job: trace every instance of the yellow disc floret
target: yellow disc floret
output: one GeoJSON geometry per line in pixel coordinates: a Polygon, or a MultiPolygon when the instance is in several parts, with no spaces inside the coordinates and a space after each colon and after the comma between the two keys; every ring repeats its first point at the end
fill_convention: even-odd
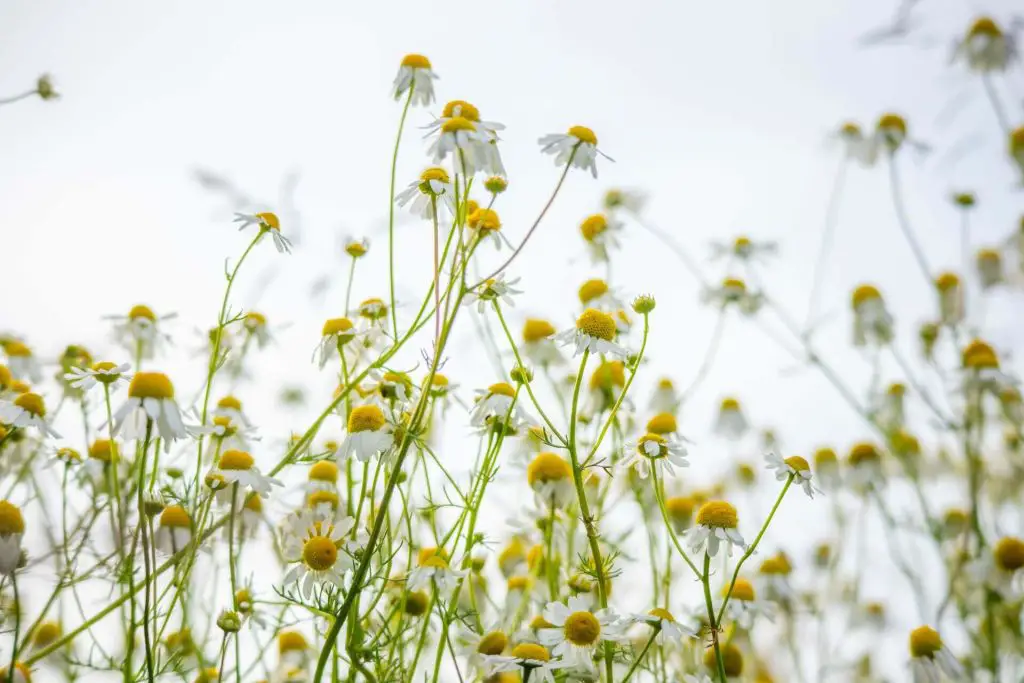
{"type": "Polygon", "coordinates": [[[261,212],[254,215],[259,219],[261,228],[265,230],[273,230],[280,231],[280,223],[276,214],[271,212],[261,212]]]}
{"type": "Polygon", "coordinates": [[[708,501],[701,506],[697,514],[697,524],[705,526],[719,528],[727,528],[732,529],[738,527],[738,516],[735,507],[729,503],[724,501],[717,500],[715,501],[708,501]]]}
{"type": "Polygon", "coordinates": [[[25,523],[20,508],[14,504],[6,500],[0,500],[0,536],[4,536],[24,533],[25,523]]]}
{"type": "Polygon", "coordinates": [[[730,594],[732,598],[740,601],[751,602],[755,600],[755,590],[752,584],[749,580],[742,578],[737,578],[730,593],[727,585],[722,592],[723,597],[730,594]]]}
{"type": "Polygon", "coordinates": [[[582,126],[576,125],[571,127],[568,132],[569,135],[577,138],[580,142],[597,146],[597,138],[592,129],[582,126]]]}
{"type": "Polygon", "coordinates": [[[515,389],[508,383],[501,382],[490,385],[487,390],[488,395],[503,395],[511,398],[515,396],[515,389]]]}
{"type": "Polygon", "coordinates": [[[227,470],[238,471],[251,469],[254,465],[254,458],[248,453],[240,450],[230,449],[221,454],[218,467],[222,470],[227,470]]]}
{"type": "Polygon", "coordinates": [[[131,380],[128,391],[129,396],[137,398],[173,399],[174,395],[173,385],[166,374],[155,372],[138,372],[131,380]]]}
{"type": "Polygon", "coordinates": [[[45,403],[41,396],[32,392],[25,392],[17,396],[14,400],[14,405],[20,407],[30,414],[36,417],[44,417],[46,413],[45,403]]]}
{"type": "Polygon", "coordinates": [[[191,526],[191,520],[185,509],[179,505],[170,505],[162,510],[159,520],[160,527],[189,529],[191,526]]]}
{"type": "Polygon", "coordinates": [[[606,294],[609,290],[607,283],[601,279],[591,279],[586,281],[579,287],[578,296],[581,303],[585,305],[591,301],[606,294]]]}
{"type": "Polygon", "coordinates": [[[328,536],[316,535],[305,540],[302,550],[302,560],[309,568],[315,571],[325,571],[331,568],[336,564],[338,557],[338,547],[328,536]]]}
{"type": "Polygon", "coordinates": [[[588,308],[581,314],[577,320],[576,325],[578,331],[590,337],[607,341],[612,341],[616,334],[617,330],[615,322],[611,315],[592,308],[588,308]]]}
{"type": "Polygon", "coordinates": [[[854,445],[851,449],[848,456],[848,461],[850,465],[855,467],[863,465],[876,464],[880,459],[880,455],[878,450],[875,445],[867,442],[862,442],[854,445]]]}
{"type": "Polygon", "coordinates": [[[868,284],[863,284],[855,288],[851,296],[851,303],[853,310],[857,309],[866,302],[871,301],[876,301],[881,299],[881,294],[875,286],[868,284]]]}
{"type": "Polygon", "coordinates": [[[337,335],[341,336],[351,332],[354,326],[351,320],[345,317],[328,319],[324,323],[322,329],[322,336],[326,336],[337,335]]]}
{"type": "Polygon", "coordinates": [[[646,425],[646,430],[651,433],[658,434],[667,434],[675,432],[678,427],[676,417],[670,413],[660,413],[651,418],[646,425]]]}
{"type": "Polygon", "coordinates": [[[993,551],[993,556],[998,567],[1006,571],[1013,572],[1024,567],[1024,541],[1018,538],[1012,537],[1003,537],[997,543],[993,551]]]}
{"type": "Polygon", "coordinates": [[[568,616],[563,627],[566,640],[573,645],[586,647],[593,646],[598,641],[601,631],[601,625],[597,618],[589,611],[581,611],[572,613],[568,616]]]}
{"type": "Polygon", "coordinates": [[[974,370],[993,369],[999,369],[999,360],[997,355],[993,348],[985,342],[979,339],[975,339],[968,344],[962,352],[962,361],[963,367],[974,370]]]}
{"type": "Polygon", "coordinates": [[[156,321],[156,316],[152,309],[145,305],[135,305],[130,310],[127,317],[131,320],[146,320],[150,322],[156,321]]]}
{"type": "Polygon", "coordinates": [[[335,463],[326,460],[322,460],[313,464],[308,474],[309,481],[318,481],[336,483],[339,475],[339,468],[335,463]]]}
{"type": "Polygon", "coordinates": [[[300,652],[309,649],[309,645],[303,634],[297,631],[291,630],[280,632],[278,639],[278,647],[280,655],[290,652],[300,652]]]}
{"type": "Polygon", "coordinates": [[[572,470],[570,464],[564,459],[554,453],[548,452],[541,452],[529,464],[527,468],[527,481],[532,486],[549,482],[566,480],[572,477],[572,470]]]}
{"type": "MultiPolygon", "coordinates": [[[[725,673],[728,678],[737,678],[743,674],[744,662],[743,656],[739,648],[730,642],[721,646],[721,652],[725,673]]],[[[717,670],[717,660],[714,648],[707,648],[702,659],[704,664],[708,669],[717,670]]]]}
{"type": "Polygon", "coordinates": [[[501,631],[493,631],[484,635],[480,640],[477,646],[477,652],[484,655],[490,655],[494,656],[499,655],[503,652],[508,644],[508,638],[506,634],[501,631]]]}
{"type": "Polygon", "coordinates": [[[929,626],[921,626],[911,631],[909,638],[909,647],[911,656],[917,658],[922,657],[927,658],[931,658],[942,649],[943,645],[942,640],[938,632],[929,626]]]}
{"type": "Polygon", "coordinates": [[[378,406],[370,404],[353,408],[348,421],[348,432],[355,433],[366,431],[377,431],[384,427],[385,423],[385,418],[382,411],[378,406]]]}
{"type": "Polygon", "coordinates": [[[797,472],[806,472],[810,471],[810,466],[807,460],[800,456],[791,456],[784,460],[785,464],[797,472]]]}
{"type": "Polygon", "coordinates": [[[530,343],[534,343],[542,340],[554,335],[556,331],[553,325],[546,320],[529,318],[524,323],[522,335],[525,342],[530,343]]]}
{"type": "Polygon", "coordinates": [[[602,214],[594,214],[584,219],[580,226],[580,230],[582,235],[586,241],[593,241],[599,235],[605,232],[608,226],[607,218],[602,214]]]}
{"type": "Polygon", "coordinates": [[[516,658],[546,662],[550,660],[550,653],[548,649],[542,645],[526,642],[516,645],[512,650],[511,655],[516,658]]]}
{"type": "Polygon", "coordinates": [[[401,60],[401,66],[416,69],[431,69],[431,64],[428,58],[420,54],[408,54],[401,60]]]}

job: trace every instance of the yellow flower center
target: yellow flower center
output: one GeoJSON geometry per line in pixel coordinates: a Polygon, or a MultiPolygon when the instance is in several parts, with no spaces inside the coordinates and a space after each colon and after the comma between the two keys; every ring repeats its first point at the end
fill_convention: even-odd
{"type": "Polygon", "coordinates": [[[815,464],[816,468],[827,467],[834,466],[837,462],[837,457],[835,452],[830,448],[820,448],[815,451],[814,456],[815,464]]]}
{"type": "Polygon", "coordinates": [[[33,645],[38,648],[44,647],[56,641],[61,635],[61,626],[55,621],[44,621],[38,626],[33,635],[33,645]]]}
{"type": "Polygon", "coordinates": [[[768,575],[787,575],[791,572],[792,568],[787,557],[784,554],[780,553],[768,558],[763,561],[760,568],[760,573],[768,575]]]}
{"type": "Polygon", "coordinates": [[[401,60],[401,66],[417,69],[431,69],[431,64],[428,58],[419,54],[408,54],[401,60]]]}
{"type": "Polygon", "coordinates": [[[597,138],[594,132],[589,128],[577,125],[572,127],[568,130],[568,134],[578,139],[583,143],[597,146],[597,138]]]}
{"type": "Polygon", "coordinates": [[[674,616],[668,611],[662,608],[654,608],[649,611],[648,614],[671,623],[675,622],[674,616]]]}
{"type": "Polygon", "coordinates": [[[353,329],[353,324],[350,319],[343,317],[341,318],[334,318],[326,320],[322,328],[322,336],[341,335],[353,329]]]}
{"type": "Polygon", "coordinates": [[[921,626],[911,631],[909,638],[909,647],[911,656],[916,658],[920,657],[931,658],[942,649],[943,644],[940,636],[938,632],[929,626],[921,626]]]}
{"type": "Polygon", "coordinates": [[[191,525],[190,517],[183,507],[179,505],[170,505],[162,510],[159,520],[160,526],[170,528],[180,528],[189,529],[191,525]]]}
{"type": "Polygon", "coordinates": [[[447,133],[455,133],[459,131],[472,131],[476,130],[476,126],[473,122],[466,118],[460,116],[447,119],[442,125],[441,128],[442,132],[447,133]]]}
{"type": "Polygon", "coordinates": [[[442,182],[446,184],[450,183],[449,175],[445,169],[438,167],[432,167],[423,171],[421,175],[421,182],[428,182],[434,180],[442,182]]]}
{"type": "Polygon", "coordinates": [[[607,361],[601,363],[593,372],[589,383],[591,390],[602,390],[609,391],[615,387],[623,387],[625,383],[625,369],[623,361],[607,361]]]}
{"type": "Polygon", "coordinates": [[[469,216],[468,223],[469,227],[480,230],[484,232],[493,232],[501,229],[502,225],[499,217],[496,211],[485,208],[478,208],[469,216]]]}
{"type": "Polygon", "coordinates": [[[130,310],[127,317],[131,320],[144,319],[151,322],[156,322],[156,316],[152,310],[152,309],[144,305],[135,305],[130,310]]]}
{"type": "Polygon", "coordinates": [[[115,363],[108,361],[101,361],[92,364],[91,368],[93,371],[102,374],[94,375],[96,380],[104,384],[109,384],[120,378],[121,373],[109,373],[117,367],[115,363]]]}
{"type": "Polygon", "coordinates": [[[90,458],[106,462],[110,462],[112,458],[112,442],[108,439],[97,439],[89,446],[88,453],[90,458]]]}
{"type": "Polygon", "coordinates": [[[564,633],[567,640],[574,645],[588,647],[596,644],[600,636],[601,628],[599,621],[591,612],[585,611],[571,613],[564,623],[564,633]]]}
{"type": "Polygon", "coordinates": [[[249,453],[239,450],[231,449],[222,453],[220,457],[219,466],[220,470],[228,470],[235,471],[248,470],[252,468],[254,464],[254,459],[249,453]]]}
{"type": "Polygon", "coordinates": [[[589,302],[607,293],[609,289],[605,281],[600,279],[592,279],[583,283],[578,290],[578,294],[580,302],[585,305],[589,302]]]}
{"type": "Polygon", "coordinates": [[[666,509],[671,517],[678,522],[688,521],[691,517],[695,506],[695,501],[690,496],[677,496],[668,498],[665,502],[666,509]]]}
{"type": "Polygon", "coordinates": [[[964,367],[975,370],[988,369],[999,369],[999,359],[992,347],[984,341],[976,339],[969,343],[962,353],[962,363],[964,367]]]}
{"type": "Polygon", "coordinates": [[[441,118],[449,118],[457,116],[476,122],[480,121],[480,116],[479,111],[474,105],[462,100],[454,100],[447,103],[442,112],[441,118]],[[455,112],[458,108],[458,113],[455,112]]]}
{"type": "Polygon", "coordinates": [[[514,397],[515,393],[514,389],[510,384],[502,382],[493,384],[488,387],[488,395],[494,395],[498,394],[510,397],[514,397]]]}
{"type": "Polygon", "coordinates": [[[858,443],[853,446],[848,456],[848,460],[851,466],[855,467],[860,465],[877,463],[880,459],[880,455],[877,448],[872,443],[858,443]]]}
{"type": "Polygon", "coordinates": [[[129,396],[139,398],[173,399],[174,395],[173,385],[166,374],[155,372],[138,372],[131,380],[128,391],[129,396]]]}
{"type": "Polygon", "coordinates": [[[570,479],[572,475],[571,467],[567,461],[554,453],[548,452],[541,452],[529,464],[527,468],[527,480],[531,487],[539,484],[570,479]]]}
{"type": "Polygon", "coordinates": [[[1024,542],[1020,539],[1012,537],[1004,537],[997,542],[993,552],[996,563],[1001,569],[1012,572],[1024,567],[1024,542]]]}
{"type": "MultiPolygon", "coordinates": [[[[732,598],[740,601],[751,602],[755,600],[755,591],[753,586],[749,580],[742,578],[738,578],[733,586],[731,594],[732,598]]],[[[723,597],[729,593],[727,585],[723,590],[723,597]]]]}
{"type": "Polygon", "coordinates": [[[1021,126],[1012,131],[1010,138],[1010,151],[1012,155],[1017,156],[1024,152],[1024,126],[1021,126]]]}
{"type": "Polygon", "coordinates": [[[617,331],[615,321],[611,315],[588,307],[577,319],[576,326],[578,331],[590,337],[607,341],[613,341],[617,331]]]}
{"type": "Polygon", "coordinates": [[[861,135],[861,128],[856,122],[845,122],[840,127],[840,135],[849,138],[855,138],[861,135]]]}
{"type": "Polygon", "coordinates": [[[507,591],[524,591],[532,586],[532,577],[521,575],[509,577],[507,584],[507,591]]]}
{"type": "Polygon", "coordinates": [[[23,381],[19,380],[13,380],[10,385],[10,389],[13,393],[18,394],[22,394],[30,391],[31,388],[29,384],[23,381]]]}
{"type": "Polygon", "coordinates": [[[281,654],[294,651],[302,651],[307,650],[309,646],[307,641],[303,634],[297,631],[282,631],[278,637],[278,647],[281,654]]]}
{"type": "Polygon", "coordinates": [[[338,495],[332,491],[326,490],[320,490],[310,493],[307,499],[307,506],[311,509],[315,508],[320,505],[327,504],[333,509],[337,509],[340,503],[340,499],[338,495]]]}
{"type": "Polygon", "coordinates": [[[484,655],[500,655],[504,650],[508,644],[508,637],[502,631],[493,631],[485,635],[481,638],[477,647],[477,652],[484,655]]]}
{"type": "Polygon", "coordinates": [[[4,536],[12,534],[22,534],[24,531],[24,521],[19,507],[5,500],[0,500],[0,536],[4,536]]]}
{"type": "Polygon", "coordinates": [[[18,406],[34,416],[39,417],[44,417],[46,413],[45,405],[41,396],[35,393],[30,392],[26,392],[17,396],[14,400],[14,405],[18,406]]]}
{"type": "Polygon", "coordinates": [[[262,514],[262,498],[256,494],[247,498],[244,504],[243,508],[257,514],[262,514]]]}
{"type": "Polygon", "coordinates": [[[881,300],[881,295],[879,291],[875,286],[868,284],[864,284],[855,288],[851,296],[852,309],[857,309],[863,304],[868,301],[877,300],[881,300]]]}
{"type": "Polygon", "coordinates": [[[935,281],[936,286],[940,292],[947,292],[959,286],[960,280],[956,274],[951,272],[944,272],[937,277],[935,281]]]}
{"type": "Polygon", "coordinates": [[[262,228],[280,231],[280,225],[279,220],[276,214],[271,212],[261,212],[254,215],[259,219],[262,228]]]}
{"type": "Polygon", "coordinates": [[[1002,36],[1002,31],[993,19],[983,16],[978,18],[973,22],[968,31],[968,38],[980,36],[995,38],[1002,36]]]}
{"type": "Polygon", "coordinates": [[[785,464],[797,472],[805,472],[810,471],[810,466],[807,460],[800,456],[792,456],[784,460],[785,464]]]}
{"type": "Polygon", "coordinates": [[[746,285],[744,280],[737,278],[725,278],[722,283],[722,288],[729,294],[735,297],[743,294],[746,290],[746,285]]]}
{"type": "Polygon", "coordinates": [[[308,476],[310,481],[321,481],[333,483],[337,482],[339,474],[339,468],[335,463],[326,460],[322,460],[315,463],[310,469],[308,476]]]}
{"type": "Polygon", "coordinates": [[[448,567],[448,552],[442,548],[432,547],[424,547],[419,551],[417,559],[419,565],[424,566],[446,568],[448,567]]]}
{"type": "Polygon", "coordinates": [[[245,326],[250,329],[259,328],[265,326],[267,322],[266,318],[263,314],[256,312],[250,312],[246,314],[245,321],[245,326]]]}
{"type": "Polygon", "coordinates": [[[220,399],[217,404],[218,408],[240,411],[242,407],[241,402],[236,397],[228,395],[220,399]]]}
{"type": "Polygon", "coordinates": [[[675,416],[670,413],[659,413],[650,419],[646,426],[647,432],[654,434],[668,434],[677,431],[677,421],[675,416]]]}
{"type": "Polygon", "coordinates": [[[13,376],[9,368],[5,365],[0,365],[0,390],[7,389],[11,384],[13,380],[13,376]]]}
{"type": "Polygon", "coordinates": [[[608,225],[606,217],[601,214],[595,214],[585,218],[580,227],[580,231],[586,241],[593,241],[597,236],[606,231],[608,225]]]}
{"type": "Polygon", "coordinates": [[[385,419],[383,413],[379,407],[375,405],[366,405],[353,408],[348,421],[348,432],[355,433],[367,431],[377,431],[383,428],[385,424],[385,419]]]}
{"type": "Polygon", "coordinates": [[[982,265],[1000,265],[1002,258],[1001,253],[997,250],[989,248],[979,249],[976,256],[977,262],[982,265]]]}
{"type": "Polygon", "coordinates": [[[324,571],[333,567],[337,561],[338,555],[338,549],[334,541],[325,536],[318,535],[309,538],[303,543],[302,554],[303,562],[314,571],[324,571]]]}
{"type": "Polygon", "coordinates": [[[556,330],[552,324],[546,320],[529,318],[525,321],[522,335],[525,342],[529,343],[533,343],[549,337],[555,334],[556,330]]]}
{"type": "Polygon", "coordinates": [[[215,416],[213,419],[213,424],[223,428],[224,432],[223,436],[231,436],[237,431],[231,423],[231,419],[226,416],[215,416]]]}
{"type": "Polygon", "coordinates": [[[511,655],[516,658],[546,662],[550,660],[550,653],[548,649],[542,645],[526,642],[516,645],[512,650],[511,655]]]}
{"type": "MultiPolygon", "coordinates": [[[[720,648],[726,676],[730,678],[737,678],[742,675],[744,666],[743,656],[739,648],[731,642],[720,648]]],[[[717,670],[717,660],[714,648],[706,648],[703,658],[703,663],[708,669],[717,670]]]]}
{"type": "Polygon", "coordinates": [[[893,113],[886,113],[880,117],[877,126],[879,130],[895,133],[902,137],[906,135],[907,131],[907,125],[905,119],[900,115],[893,113]]]}
{"type": "Polygon", "coordinates": [[[697,514],[697,523],[704,526],[716,528],[728,528],[730,529],[738,527],[738,517],[736,509],[730,503],[723,501],[708,501],[701,506],[697,514]]]}

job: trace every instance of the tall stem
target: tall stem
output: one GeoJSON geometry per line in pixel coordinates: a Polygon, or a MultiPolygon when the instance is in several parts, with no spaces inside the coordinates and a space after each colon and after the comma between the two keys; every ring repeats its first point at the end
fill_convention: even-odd
{"type": "Polygon", "coordinates": [[[389,250],[389,265],[390,311],[392,322],[393,339],[398,339],[397,317],[395,309],[394,228],[395,200],[395,190],[398,155],[405,121],[411,104],[415,87],[414,83],[409,86],[407,97],[403,107],[395,142],[392,156],[390,180],[389,205],[389,226],[388,230],[389,250]]]}

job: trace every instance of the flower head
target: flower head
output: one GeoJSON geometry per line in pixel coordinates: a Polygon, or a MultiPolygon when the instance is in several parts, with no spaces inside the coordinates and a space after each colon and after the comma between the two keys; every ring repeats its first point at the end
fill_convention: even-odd
{"type": "Polygon", "coordinates": [[[407,93],[412,105],[429,106],[434,100],[434,86],[433,81],[439,77],[433,72],[430,60],[422,54],[407,54],[403,58],[393,84],[393,96],[397,100],[407,93]]]}
{"type": "Polygon", "coordinates": [[[252,225],[257,226],[260,236],[270,234],[275,247],[279,253],[290,253],[292,246],[291,241],[282,234],[279,219],[275,213],[269,212],[261,212],[253,214],[235,213],[234,223],[240,223],[239,230],[243,230],[252,225]]]}
{"type": "Polygon", "coordinates": [[[695,525],[686,532],[686,538],[693,553],[698,554],[705,552],[714,558],[724,541],[727,554],[731,554],[733,545],[745,551],[746,545],[738,530],[738,517],[736,509],[729,502],[712,500],[703,504],[698,511],[695,525]]]}
{"type": "Polygon", "coordinates": [[[591,129],[583,126],[577,125],[570,127],[566,134],[549,134],[539,139],[542,153],[554,155],[555,159],[555,164],[559,166],[567,164],[583,170],[590,170],[594,178],[597,178],[596,160],[598,155],[602,156],[611,161],[610,157],[599,151],[597,137],[591,129]]]}

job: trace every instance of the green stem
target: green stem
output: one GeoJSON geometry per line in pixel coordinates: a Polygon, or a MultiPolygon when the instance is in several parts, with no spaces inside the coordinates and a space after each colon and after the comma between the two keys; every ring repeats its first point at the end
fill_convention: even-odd
{"type": "Polygon", "coordinates": [[[411,103],[415,87],[412,83],[408,90],[408,94],[403,108],[395,141],[392,157],[390,180],[389,205],[389,225],[388,229],[389,251],[389,268],[390,310],[392,322],[393,338],[398,340],[397,316],[395,310],[396,297],[395,299],[394,236],[395,190],[397,167],[397,162],[404,125],[411,103]]]}
{"type": "Polygon", "coordinates": [[[660,621],[658,624],[654,625],[654,631],[651,635],[640,654],[634,661],[630,668],[619,683],[626,683],[637,669],[653,643],[661,629],[660,621]]]}

